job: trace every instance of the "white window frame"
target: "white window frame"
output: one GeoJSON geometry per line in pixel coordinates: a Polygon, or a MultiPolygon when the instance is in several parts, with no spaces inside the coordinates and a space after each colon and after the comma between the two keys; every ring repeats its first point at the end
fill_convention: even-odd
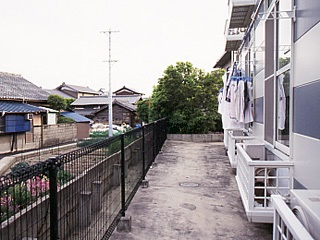
{"type": "MultiPolygon", "coordinates": [[[[274,29],[275,33],[274,36],[275,50],[274,59],[275,63],[274,68],[275,75],[274,76],[274,82],[275,80],[274,89],[275,95],[274,104],[275,108],[274,109],[274,145],[276,149],[278,149],[288,155],[290,155],[290,146],[292,146],[292,125],[293,123],[292,118],[292,114],[293,108],[292,110],[293,92],[292,84],[293,80],[293,71],[291,66],[293,58],[293,20],[291,20],[291,28],[290,59],[290,63],[280,69],[277,69],[278,65],[278,47],[277,49],[278,44],[277,40],[278,36],[278,22],[276,19],[274,22],[274,29]],[[290,71],[290,92],[289,115],[289,146],[287,146],[281,143],[277,140],[278,135],[277,128],[277,80],[278,76],[282,74],[287,71],[290,71]]],[[[294,7],[294,3],[293,0],[277,0],[272,4],[270,5],[270,9],[274,8],[274,12],[278,11],[277,10],[277,4],[281,1],[291,1],[291,6],[294,7]]]]}

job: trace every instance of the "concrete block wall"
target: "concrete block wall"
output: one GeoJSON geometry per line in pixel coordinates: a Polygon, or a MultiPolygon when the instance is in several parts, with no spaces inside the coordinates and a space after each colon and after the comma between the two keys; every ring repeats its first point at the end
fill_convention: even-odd
{"type": "Polygon", "coordinates": [[[49,125],[45,125],[43,128],[43,146],[49,146],[55,144],[68,142],[75,141],[77,137],[77,127],[75,123],[70,123],[72,124],[65,124],[49,125]]]}
{"type": "Polygon", "coordinates": [[[168,140],[184,141],[191,142],[222,142],[223,140],[223,134],[168,134],[167,137],[168,140]]]}
{"type": "MultiPolygon", "coordinates": [[[[46,125],[42,127],[33,127],[33,141],[29,142],[26,142],[26,133],[16,133],[16,139],[13,144],[13,151],[20,151],[33,149],[37,149],[40,147],[46,147],[74,141],[77,139],[77,126],[75,123],[69,124],[46,125]]],[[[11,150],[13,139],[13,134],[4,134],[0,136],[0,153],[6,153],[11,152],[11,150]]]]}

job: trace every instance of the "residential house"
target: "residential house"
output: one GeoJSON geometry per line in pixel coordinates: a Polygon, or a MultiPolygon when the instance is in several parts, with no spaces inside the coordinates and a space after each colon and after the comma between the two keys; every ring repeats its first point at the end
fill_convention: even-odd
{"type": "Polygon", "coordinates": [[[56,124],[56,111],[45,107],[47,104],[47,99],[49,95],[46,91],[27,80],[20,75],[9,73],[0,73],[0,113],[1,111],[0,122],[2,127],[0,133],[0,153],[32,149],[75,140],[76,136],[76,128],[75,124],[56,124]]]}
{"type": "Polygon", "coordinates": [[[79,86],[75,85],[68,84],[64,82],[62,84],[55,89],[51,90],[46,90],[47,92],[51,94],[55,94],[63,97],[64,98],[72,98],[76,99],[82,96],[96,96],[101,95],[101,92],[96,91],[88,87],[79,86]]]}
{"type": "MultiPolygon", "coordinates": [[[[120,101],[116,99],[113,102],[112,106],[113,114],[113,124],[120,125],[124,124],[124,123],[131,126],[135,126],[137,124],[141,124],[141,121],[139,121],[136,111],[137,106],[124,101],[120,101]]],[[[107,105],[93,112],[93,121],[97,123],[108,123],[109,115],[109,105],[107,105]]]]}
{"type": "MultiPolygon", "coordinates": [[[[89,118],[97,122],[108,124],[108,104],[109,100],[107,96],[100,95],[102,96],[81,97],[75,100],[71,105],[76,113],[80,114],[89,118]]],[[[137,103],[142,100],[141,95],[116,95],[112,97],[113,101],[113,120],[114,124],[120,124],[124,123],[134,126],[140,122],[138,119],[136,112],[137,103]]]]}
{"type": "MultiPolygon", "coordinates": [[[[244,82],[249,86],[248,91],[251,95],[251,103],[246,110],[254,112],[252,122],[240,122],[239,128],[244,128],[255,139],[237,143],[237,164],[236,177],[245,210],[250,221],[274,223],[274,239],[311,239],[310,235],[315,239],[320,239],[320,213],[319,209],[320,189],[320,183],[318,177],[320,170],[319,158],[320,154],[320,109],[318,105],[320,101],[320,73],[318,69],[318,59],[320,51],[318,40],[320,36],[320,1],[315,0],[305,1],[281,0],[229,0],[229,17],[226,23],[226,53],[217,62],[215,67],[222,67],[229,70],[229,75],[226,79],[222,99],[224,101],[229,88],[241,89],[244,82]],[[271,198],[271,195],[279,195],[283,198],[271,198]],[[294,214],[298,216],[298,221],[294,214]]],[[[235,129],[225,129],[226,134],[231,134],[235,129]]],[[[236,103],[233,107],[243,113],[236,103]]],[[[223,114],[228,114],[228,110],[224,109],[223,114]]],[[[230,118],[230,114],[226,118],[230,118]]]]}
{"type": "Polygon", "coordinates": [[[18,150],[28,148],[28,143],[33,144],[33,128],[41,124],[41,113],[46,112],[43,109],[27,104],[19,102],[9,101],[0,101],[0,110],[2,113],[0,117],[0,153],[18,150]]]}

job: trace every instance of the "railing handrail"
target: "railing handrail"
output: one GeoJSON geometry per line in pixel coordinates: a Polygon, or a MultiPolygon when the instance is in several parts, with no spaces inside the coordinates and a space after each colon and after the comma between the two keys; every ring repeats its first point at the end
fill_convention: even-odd
{"type": "MultiPolygon", "coordinates": [[[[104,234],[103,239],[109,238],[120,217],[125,215],[126,210],[138,188],[163,145],[166,139],[167,125],[166,118],[154,122],[113,137],[99,139],[94,143],[58,156],[52,157],[42,162],[19,169],[0,177],[0,197],[1,201],[0,218],[0,239],[12,239],[13,234],[15,239],[26,235],[40,238],[45,235],[51,239],[57,239],[77,231],[84,235],[83,229],[90,224],[92,214],[98,211],[104,212],[110,206],[113,215],[104,215],[108,219],[99,231],[99,234],[104,234]],[[107,205],[101,201],[109,201],[109,191],[112,195],[116,189],[115,201],[107,205]],[[68,218],[73,219],[67,227],[64,223],[68,218]],[[34,221],[28,220],[31,216],[37,216],[34,221]],[[67,207],[60,208],[65,203],[67,207]],[[41,225],[34,224],[42,221],[41,225]],[[118,205],[113,209],[114,204],[118,205]],[[103,205],[105,209],[101,210],[103,205]],[[41,213],[37,214],[39,209],[41,213]]],[[[93,231],[98,229],[89,229],[93,231]]]]}
{"type": "Polygon", "coordinates": [[[248,166],[266,166],[270,167],[275,166],[273,167],[280,166],[286,166],[291,167],[289,166],[294,166],[294,164],[292,161],[280,160],[269,160],[271,161],[265,160],[252,160],[242,146],[244,145],[240,143],[236,143],[238,152],[242,154],[244,158],[243,158],[246,162],[248,166]]]}
{"type": "MultiPolygon", "coordinates": [[[[284,198],[279,195],[272,195],[272,201],[274,206],[275,212],[274,216],[276,215],[276,211],[279,214],[282,220],[286,225],[293,237],[297,240],[314,240],[314,239],[302,224],[296,217],[287,205],[284,200],[284,198]]],[[[274,220],[274,227],[275,229],[277,227],[274,220]]],[[[274,238],[275,240],[275,230],[274,228],[274,238]]]]}

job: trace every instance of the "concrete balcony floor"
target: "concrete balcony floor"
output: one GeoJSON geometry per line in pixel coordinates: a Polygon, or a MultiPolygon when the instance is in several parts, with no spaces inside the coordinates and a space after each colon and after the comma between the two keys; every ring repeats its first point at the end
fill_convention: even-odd
{"type": "Polygon", "coordinates": [[[251,223],[247,221],[234,175],[230,167],[228,158],[225,154],[223,143],[198,143],[167,140],[163,148],[162,154],[158,155],[146,178],[149,182],[149,188],[140,188],[128,208],[126,216],[132,216],[132,232],[114,232],[110,239],[114,240],[121,239],[153,240],[164,239],[205,239],[218,239],[239,239],[243,240],[254,239],[272,239],[272,224],[251,223]]]}

